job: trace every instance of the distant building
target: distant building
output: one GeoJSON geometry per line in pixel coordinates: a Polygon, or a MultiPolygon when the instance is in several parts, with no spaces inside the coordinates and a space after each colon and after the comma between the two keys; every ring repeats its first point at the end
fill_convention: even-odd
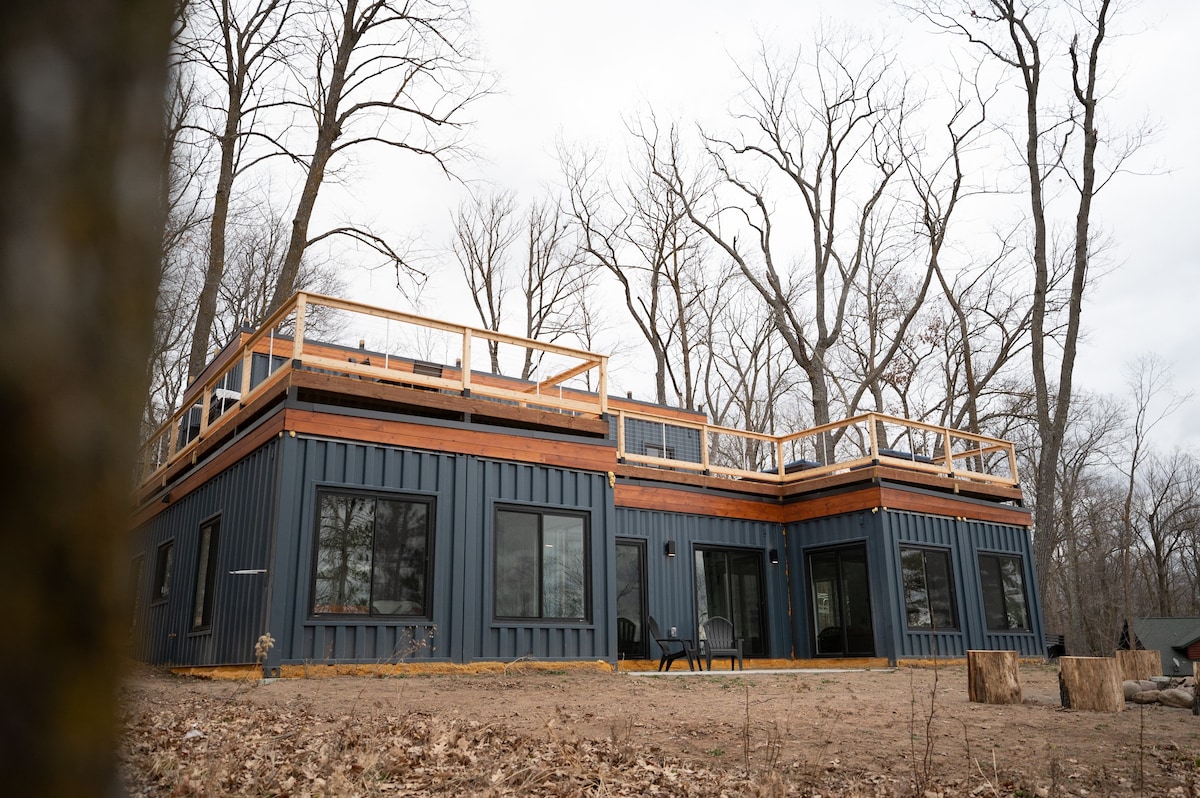
{"type": "MultiPolygon", "coordinates": [[[[1163,674],[1170,676],[1189,676],[1193,674],[1193,663],[1200,662],[1200,617],[1147,617],[1134,620],[1134,648],[1161,651],[1163,674]]],[[[1120,647],[1129,648],[1127,639],[1123,638],[1120,647]]]]}
{"type": "Polygon", "coordinates": [[[1011,443],[873,413],[778,437],[713,427],[704,414],[607,396],[607,357],[302,293],[266,325],[231,342],[185,392],[183,408],[142,449],[131,544],[135,653],[145,661],[182,667],[253,663],[260,634],[273,635],[266,668],[307,663],[380,663],[398,660],[616,660],[659,657],[647,631],[648,617],[690,639],[711,615],[730,618],[749,658],[876,658],[883,660],[965,656],[967,649],[1014,649],[1024,656],[1044,655],[1043,628],[1029,533],[1011,443]],[[541,365],[534,379],[522,381],[480,372],[490,340],[541,365]]]}

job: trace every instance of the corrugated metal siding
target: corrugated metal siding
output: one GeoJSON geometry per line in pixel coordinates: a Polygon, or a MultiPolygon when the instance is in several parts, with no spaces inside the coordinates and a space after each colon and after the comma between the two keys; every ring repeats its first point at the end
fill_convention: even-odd
{"type": "Polygon", "coordinates": [[[272,628],[278,638],[270,664],[335,661],[340,662],[390,662],[405,659],[449,658],[449,637],[453,632],[452,565],[455,560],[455,457],[451,455],[300,436],[287,439],[285,449],[287,459],[280,522],[280,542],[276,558],[277,578],[272,628]],[[431,614],[427,619],[351,617],[344,619],[310,618],[314,537],[317,521],[316,495],[319,488],[369,489],[433,498],[431,614]]]}
{"type": "Polygon", "coordinates": [[[219,665],[254,662],[254,644],[267,627],[265,574],[237,575],[229,571],[268,568],[277,492],[277,461],[280,445],[276,438],[176,502],[136,531],[133,537],[134,554],[144,554],[133,638],[136,657],[155,664],[219,665]],[[211,627],[208,631],[192,632],[200,525],[217,516],[220,520],[211,627]],[[166,602],[150,605],[149,600],[155,576],[155,561],[159,545],[171,540],[175,543],[170,595],[166,602]]]}
{"type": "Polygon", "coordinates": [[[612,501],[606,475],[505,461],[466,458],[463,553],[467,566],[456,600],[460,601],[462,637],[460,656],[465,662],[474,659],[513,659],[525,656],[547,659],[615,659],[616,647],[613,586],[615,582],[615,542],[607,524],[606,508],[612,501]],[[581,513],[587,518],[589,555],[589,622],[581,623],[497,621],[494,616],[494,526],[496,505],[524,505],[532,509],[562,509],[581,513]]]}
{"type": "Polygon", "coordinates": [[[964,564],[959,522],[953,518],[892,511],[881,511],[882,528],[886,537],[884,576],[886,594],[881,596],[881,605],[886,603],[895,637],[893,648],[899,658],[965,657],[969,630],[977,614],[965,602],[961,575],[964,564]],[[909,545],[942,550],[949,554],[959,629],[954,631],[946,630],[933,631],[908,628],[899,554],[900,547],[909,545]]]}
{"type": "MultiPolygon", "coordinates": [[[[647,540],[647,608],[664,633],[672,626],[678,627],[681,636],[696,638],[697,616],[695,593],[694,553],[696,545],[753,550],[761,553],[766,607],[767,643],[770,657],[791,657],[792,647],[788,616],[787,567],[783,558],[785,543],[780,525],[765,522],[638,509],[616,508],[616,536],[647,540]],[[781,551],[781,563],[771,565],[766,554],[772,547],[781,551]],[[664,553],[667,540],[675,541],[677,556],[668,558],[664,553]]],[[[655,649],[650,655],[658,657],[655,649]]]]}
{"type": "Polygon", "coordinates": [[[887,572],[890,580],[887,594],[894,626],[897,631],[896,647],[897,657],[963,657],[969,649],[998,650],[1016,650],[1023,656],[1039,656],[1045,653],[1040,609],[1033,570],[1033,559],[1029,536],[1026,528],[893,511],[881,512],[889,539],[887,572]],[[906,629],[903,588],[900,583],[899,548],[903,543],[949,549],[960,628],[958,632],[943,632],[936,635],[926,631],[906,629]],[[1019,554],[1025,569],[1026,598],[1032,628],[1028,631],[995,632],[987,630],[977,556],[982,552],[1019,554]]]}
{"type": "MultiPolygon", "coordinates": [[[[657,456],[697,463],[702,462],[700,446],[700,431],[694,428],[676,425],[666,422],[655,422],[628,417],[625,421],[625,449],[630,454],[657,456]]],[[[615,415],[610,425],[612,438],[616,440],[615,415]]]]}
{"type": "Polygon", "coordinates": [[[792,608],[792,632],[797,657],[813,657],[813,635],[806,557],[810,551],[850,544],[866,544],[872,611],[872,622],[877,656],[894,659],[894,624],[891,613],[880,597],[888,595],[885,578],[888,572],[886,548],[877,514],[864,511],[795,523],[787,526],[787,556],[790,597],[792,608]]]}
{"type": "Polygon", "coordinates": [[[1031,538],[1026,528],[973,521],[960,521],[960,526],[971,549],[970,567],[964,567],[964,579],[971,578],[972,597],[981,616],[980,625],[981,632],[978,644],[972,639],[972,648],[991,650],[1015,650],[1022,656],[1045,656],[1044,629],[1035,570],[1031,538]],[[982,618],[983,608],[977,556],[981,552],[1018,554],[1022,557],[1027,604],[1031,629],[1027,631],[994,632],[987,630],[982,618]]]}

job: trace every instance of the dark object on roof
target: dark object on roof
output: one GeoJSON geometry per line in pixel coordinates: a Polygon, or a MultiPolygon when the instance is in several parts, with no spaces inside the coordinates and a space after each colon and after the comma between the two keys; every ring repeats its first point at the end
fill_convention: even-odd
{"type": "Polygon", "coordinates": [[[882,456],[906,460],[919,463],[928,464],[935,464],[934,460],[926,456],[905,451],[890,449],[879,449],[878,454],[882,456]]]}

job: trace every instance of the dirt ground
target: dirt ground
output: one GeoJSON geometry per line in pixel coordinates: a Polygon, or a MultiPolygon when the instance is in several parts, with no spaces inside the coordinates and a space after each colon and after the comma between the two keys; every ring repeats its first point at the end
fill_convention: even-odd
{"type": "Polygon", "coordinates": [[[1061,709],[1054,666],[1021,665],[1024,704],[1005,706],[973,704],[967,700],[965,667],[804,673],[726,672],[661,676],[603,672],[510,670],[479,675],[361,676],[250,682],[210,681],[139,668],[125,685],[123,768],[130,793],[141,795],[852,795],[1162,795],[1200,798],[1200,719],[1187,710],[1130,705],[1121,713],[1105,714],[1061,709]]]}

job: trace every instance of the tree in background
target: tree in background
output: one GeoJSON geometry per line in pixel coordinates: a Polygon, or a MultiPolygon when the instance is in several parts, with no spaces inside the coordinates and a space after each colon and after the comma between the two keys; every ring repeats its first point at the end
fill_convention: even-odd
{"type": "Polygon", "coordinates": [[[600,268],[618,280],[628,316],[636,325],[654,358],[655,401],[663,405],[673,400],[680,408],[695,409],[699,394],[698,376],[703,308],[711,293],[708,284],[708,257],[700,230],[690,223],[680,199],[652,173],[657,131],[652,118],[643,131],[635,133],[628,166],[619,180],[609,181],[598,153],[564,152],[561,156],[572,223],[577,227],[587,263],[600,268]]]}
{"type": "Polygon", "coordinates": [[[203,112],[189,114],[188,124],[204,133],[215,146],[218,164],[211,199],[207,256],[196,307],[187,370],[189,378],[200,374],[208,360],[219,294],[225,270],[228,220],[236,199],[235,182],[262,161],[280,154],[268,117],[282,105],[280,80],[286,60],[293,9],[291,0],[260,0],[248,3],[237,0],[190,0],[189,24],[180,39],[181,58],[213,87],[203,112]]]}
{"type": "Polygon", "coordinates": [[[1052,563],[1058,523],[1056,515],[1058,466],[1070,412],[1075,364],[1085,290],[1097,267],[1092,219],[1093,199],[1122,169],[1141,144],[1144,132],[1101,139],[1099,109],[1106,90],[1101,82],[1111,23],[1117,7],[1111,0],[1066,4],[1012,0],[927,0],[914,4],[914,11],[940,29],[961,35],[987,61],[1013,74],[1024,110],[1012,133],[1019,151],[1029,205],[1033,299],[1031,311],[1031,362],[1038,440],[1034,546],[1037,572],[1044,585],[1052,563]],[[1053,228],[1055,208],[1059,202],[1067,206],[1060,214],[1072,222],[1061,261],[1066,267],[1061,306],[1053,295],[1057,280],[1053,228]],[[1047,181],[1057,174],[1074,192],[1059,197],[1050,192],[1047,181]],[[1053,92],[1056,79],[1068,87],[1065,95],[1053,92]]]}
{"type": "Polygon", "coordinates": [[[296,33],[308,47],[291,61],[299,96],[290,103],[300,112],[311,115],[314,137],[307,153],[289,146],[291,157],[302,166],[305,177],[293,215],[290,240],[268,309],[274,312],[295,292],[303,255],[311,245],[333,237],[346,237],[377,253],[396,268],[398,281],[402,275],[419,280],[422,276],[390,242],[358,225],[339,225],[313,235],[309,229],[319,193],[338,156],[346,158],[373,147],[435,159],[448,173],[448,159],[461,149],[466,107],[489,91],[488,79],[474,68],[468,38],[468,10],[463,0],[312,0],[304,13],[305,27],[296,33]]]}

